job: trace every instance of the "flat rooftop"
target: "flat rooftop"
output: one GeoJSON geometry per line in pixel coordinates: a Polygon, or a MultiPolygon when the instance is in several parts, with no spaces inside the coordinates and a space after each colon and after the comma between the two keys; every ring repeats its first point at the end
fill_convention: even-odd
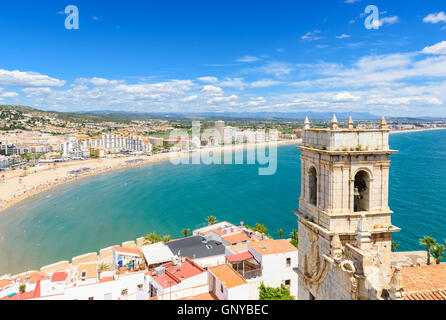
{"type": "MultiPolygon", "coordinates": [[[[422,266],[427,265],[427,251],[409,251],[405,252],[391,252],[391,267],[403,267],[422,266]]],[[[431,262],[434,262],[434,259],[431,255],[431,262]]]]}
{"type": "Polygon", "coordinates": [[[213,241],[206,241],[204,237],[198,236],[192,236],[190,237],[184,238],[172,241],[165,244],[176,256],[180,250],[181,256],[185,257],[189,257],[191,259],[201,258],[220,255],[225,255],[225,246],[219,242],[213,241]]]}
{"type": "Polygon", "coordinates": [[[277,254],[291,252],[296,251],[296,253],[298,249],[291,244],[288,240],[284,239],[278,240],[274,240],[268,239],[266,240],[251,242],[249,244],[255,251],[262,255],[277,254]]]}

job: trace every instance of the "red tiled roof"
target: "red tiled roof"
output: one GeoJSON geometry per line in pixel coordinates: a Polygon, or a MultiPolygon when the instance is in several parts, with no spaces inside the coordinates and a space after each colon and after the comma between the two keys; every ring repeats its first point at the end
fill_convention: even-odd
{"type": "Polygon", "coordinates": [[[200,301],[209,300],[218,300],[218,298],[212,293],[206,293],[198,295],[195,296],[191,296],[179,299],[180,300],[196,300],[200,301]]]}
{"type": "Polygon", "coordinates": [[[0,299],[1,300],[26,300],[40,297],[41,295],[41,289],[40,280],[39,280],[36,285],[35,289],[32,291],[27,292],[23,293],[17,293],[14,295],[10,297],[6,296],[0,299]]]}
{"type": "Polygon", "coordinates": [[[247,252],[239,253],[240,254],[230,255],[226,256],[226,259],[231,263],[239,262],[248,260],[254,257],[253,256],[248,250],[247,252]]]}
{"type": "Polygon", "coordinates": [[[250,239],[247,235],[242,232],[238,232],[240,233],[231,234],[223,236],[221,237],[225,240],[232,244],[234,244],[242,242],[249,241],[250,239]]]}
{"type": "Polygon", "coordinates": [[[0,280],[0,289],[2,289],[12,284],[12,281],[4,279],[2,280],[0,280]]]}
{"type": "Polygon", "coordinates": [[[21,284],[25,284],[26,282],[26,277],[29,277],[31,285],[33,283],[37,283],[38,281],[46,279],[47,277],[45,273],[38,271],[36,271],[21,277],[19,278],[21,284]]]}
{"type": "Polygon", "coordinates": [[[405,300],[446,300],[446,264],[441,264],[415,267],[401,268],[402,278],[405,295],[405,300]]]}
{"type": "Polygon", "coordinates": [[[158,276],[152,276],[160,285],[166,288],[177,284],[181,282],[182,280],[190,278],[207,271],[205,270],[188,258],[186,256],[184,264],[183,262],[180,268],[179,264],[175,266],[170,262],[163,265],[166,269],[165,274],[158,276]]]}
{"type": "Polygon", "coordinates": [[[54,272],[52,277],[51,282],[58,282],[65,281],[67,277],[67,273],[65,272],[54,272]]]}

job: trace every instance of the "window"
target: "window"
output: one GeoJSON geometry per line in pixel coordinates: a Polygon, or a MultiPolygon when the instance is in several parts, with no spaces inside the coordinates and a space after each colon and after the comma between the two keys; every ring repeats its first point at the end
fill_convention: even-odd
{"type": "Polygon", "coordinates": [[[94,300],[94,297],[89,297],[88,300],[94,300]]]}
{"type": "Polygon", "coordinates": [[[87,271],[85,270],[84,269],[81,273],[81,280],[85,280],[87,275],[87,271]]]}
{"type": "Polygon", "coordinates": [[[309,200],[312,205],[317,206],[317,196],[318,198],[317,191],[317,173],[315,168],[313,167],[312,167],[309,172],[309,200]]]}
{"type": "Polygon", "coordinates": [[[224,292],[224,288],[222,284],[221,283],[220,289],[223,294],[224,292]]]}
{"type": "Polygon", "coordinates": [[[287,258],[286,261],[286,266],[289,267],[291,266],[291,258],[287,258]]]}
{"type": "Polygon", "coordinates": [[[286,287],[290,287],[291,285],[291,280],[285,280],[284,283],[286,287]]]}

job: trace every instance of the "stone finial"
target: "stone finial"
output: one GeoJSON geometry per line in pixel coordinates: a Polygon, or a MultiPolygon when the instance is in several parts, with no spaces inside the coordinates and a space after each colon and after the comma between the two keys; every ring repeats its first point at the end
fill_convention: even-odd
{"type": "Polygon", "coordinates": [[[339,235],[336,233],[335,233],[332,239],[331,244],[331,254],[335,259],[339,259],[341,258],[343,254],[342,245],[339,235]]]}
{"type": "Polygon", "coordinates": [[[398,267],[396,267],[393,273],[390,283],[391,288],[392,288],[398,291],[402,289],[403,288],[402,277],[401,269],[398,267]]]}
{"type": "Polygon", "coordinates": [[[361,249],[365,249],[371,241],[371,234],[368,227],[366,220],[365,212],[364,211],[361,215],[358,225],[357,232],[356,241],[357,239],[357,247],[361,249]]]}
{"type": "Polygon", "coordinates": [[[338,128],[338,121],[335,114],[334,113],[331,121],[331,130],[337,130],[338,128]]]}
{"type": "Polygon", "coordinates": [[[342,247],[342,243],[341,243],[339,235],[336,233],[335,233],[332,239],[331,244],[332,249],[341,249],[342,247]]]}
{"type": "Polygon", "coordinates": [[[309,130],[310,128],[310,123],[308,117],[306,117],[304,123],[304,130],[309,130]]]}
{"type": "Polygon", "coordinates": [[[380,121],[380,129],[382,130],[386,130],[387,128],[387,122],[384,116],[383,116],[380,121]]]}
{"type": "Polygon", "coordinates": [[[354,129],[352,117],[350,116],[349,115],[348,122],[348,129],[354,129]]]}
{"type": "Polygon", "coordinates": [[[398,267],[396,267],[393,273],[392,277],[390,281],[390,288],[389,292],[390,294],[390,298],[393,300],[403,300],[404,298],[404,287],[402,277],[401,269],[398,267]]]}

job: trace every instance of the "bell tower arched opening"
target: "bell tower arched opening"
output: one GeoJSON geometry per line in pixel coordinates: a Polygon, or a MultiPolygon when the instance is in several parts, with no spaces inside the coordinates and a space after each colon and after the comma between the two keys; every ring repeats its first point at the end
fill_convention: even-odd
{"type": "Polygon", "coordinates": [[[368,172],[364,171],[360,171],[356,173],[354,181],[354,212],[369,211],[370,209],[370,176],[368,172]]]}
{"type": "Polygon", "coordinates": [[[317,206],[318,193],[317,190],[317,173],[315,168],[314,167],[310,167],[312,168],[309,171],[309,193],[310,199],[309,197],[310,202],[312,205],[317,206]]]}

